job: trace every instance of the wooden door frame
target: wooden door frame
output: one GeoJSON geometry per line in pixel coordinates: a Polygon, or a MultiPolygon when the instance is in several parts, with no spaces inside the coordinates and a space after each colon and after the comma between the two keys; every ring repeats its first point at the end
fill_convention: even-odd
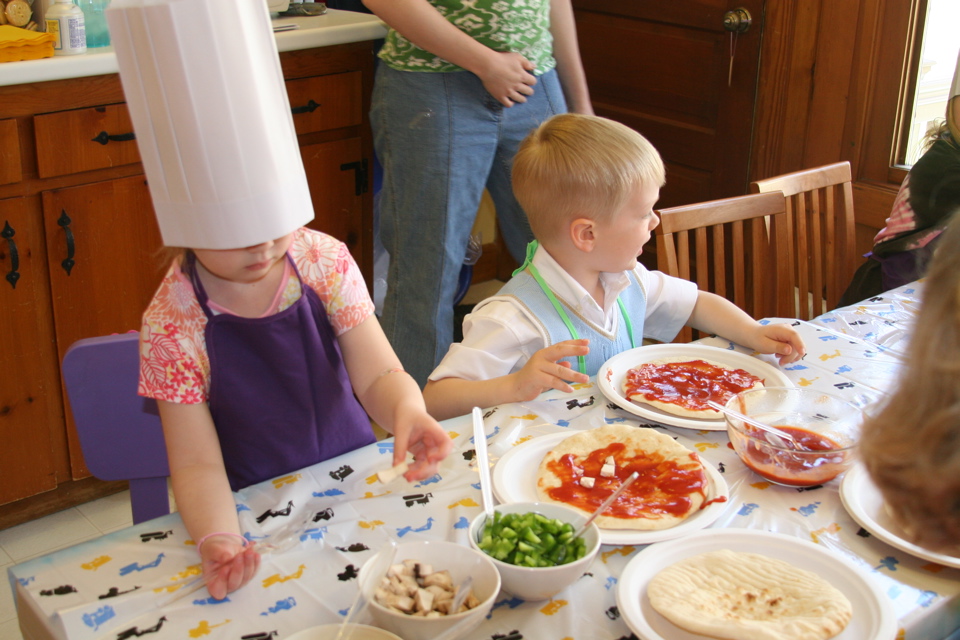
{"type": "Polygon", "coordinates": [[[754,180],[843,160],[851,161],[858,234],[858,249],[870,249],[874,232],[883,226],[906,170],[894,165],[898,141],[894,139],[910,86],[908,73],[915,48],[914,36],[918,18],[926,8],[926,0],[853,0],[849,2],[766,0],[764,15],[764,41],[761,56],[760,80],[750,172],[754,180]]]}

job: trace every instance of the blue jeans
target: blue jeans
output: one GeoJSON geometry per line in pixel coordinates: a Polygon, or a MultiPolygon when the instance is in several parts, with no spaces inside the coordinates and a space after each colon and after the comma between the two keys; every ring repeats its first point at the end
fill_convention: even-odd
{"type": "Polygon", "coordinates": [[[379,63],[372,97],[371,120],[376,151],[384,170],[380,204],[380,237],[390,259],[381,325],[406,370],[422,385],[448,349],[453,337],[453,305],[466,248],[484,188],[488,188],[496,207],[499,229],[512,256],[522,263],[526,244],[533,238],[525,215],[513,195],[510,177],[513,157],[523,137],[548,117],[567,111],[556,70],[540,76],[528,101],[505,109],[484,88],[478,77],[468,72],[441,73],[397,71],[379,63]]]}

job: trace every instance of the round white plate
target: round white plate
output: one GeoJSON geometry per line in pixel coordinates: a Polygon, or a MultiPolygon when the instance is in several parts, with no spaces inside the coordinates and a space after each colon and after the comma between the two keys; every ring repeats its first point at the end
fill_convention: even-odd
{"type": "Polygon", "coordinates": [[[755,553],[779,559],[818,575],[843,593],[852,604],[853,616],[847,627],[832,640],[893,640],[898,632],[892,604],[884,593],[847,558],[811,542],[785,534],[745,529],[718,529],[696,533],[680,539],[654,545],[639,552],[627,563],[617,585],[616,598],[619,611],[630,629],[642,640],[708,640],[707,636],[691,633],[676,626],[653,609],[646,594],[647,585],[655,575],[672,564],[691,556],[721,549],[755,553]]]}
{"type": "Polygon", "coordinates": [[[638,347],[621,353],[611,358],[601,366],[597,374],[597,381],[603,394],[620,407],[636,415],[661,423],[684,428],[717,431],[726,431],[726,422],[722,419],[701,419],[678,416],[660,410],[646,404],[636,403],[622,394],[624,378],[629,370],[652,360],[668,357],[681,357],[693,359],[707,359],[730,367],[742,369],[764,379],[765,386],[791,387],[796,386],[781,370],[759,359],[736,351],[701,344],[675,344],[671,343],[638,347]]]}
{"type": "Polygon", "coordinates": [[[845,508],[856,522],[878,539],[913,556],[949,567],[960,568],[960,558],[941,554],[921,547],[909,541],[901,528],[886,511],[882,495],[873,483],[864,465],[857,465],[847,471],[842,481],[840,489],[840,497],[845,508]]]}
{"type": "MultiPolygon", "coordinates": [[[[572,430],[534,438],[514,447],[498,460],[493,470],[492,480],[494,495],[501,504],[538,501],[536,489],[539,465],[546,454],[558,443],[577,432],[572,430]]],[[[729,490],[723,476],[707,461],[701,457],[709,484],[706,494],[708,501],[724,495],[728,501],[712,503],[683,520],[680,524],[668,529],[647,531],[611,529],[600,528],[601,543],[613,545],[642,545],[675,538],[705,528],[715,522],[729,504],[729,490]]]]}

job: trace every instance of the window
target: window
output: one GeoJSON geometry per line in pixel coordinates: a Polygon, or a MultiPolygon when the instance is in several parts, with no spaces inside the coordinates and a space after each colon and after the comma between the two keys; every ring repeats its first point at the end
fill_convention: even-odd
{"type": "Polygon", "coordinates": [[[919,58],[915,62],[916,68],[911,70],[916,79],[915,86],[911,100],[911,116],[904,124],[909,128],[905,133],[907,142],[899,159],[906,165],[911,165],[921,156],[925,136],[930,128],[938,126],[943,121],[950,88],[957,62],[960,43],[956,28],[960,21],[960,3],[955,0],[927,0],[926,18],[923,23],[919,58]]]}

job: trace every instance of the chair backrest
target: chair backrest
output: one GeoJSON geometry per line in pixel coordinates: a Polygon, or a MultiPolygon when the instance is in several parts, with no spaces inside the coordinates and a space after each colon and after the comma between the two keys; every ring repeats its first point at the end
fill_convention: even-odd
{"type": "MultiPolygon", "coordinates": [[[[777,193],[741,196],[663,209],[658,211],[661,221],[656,230],[658,269],[668,274],[695,282],[699,289],[725,297],[755,318],[784,315],[790,308],[789,299],[793,287],[790,270],[784,268],[777,258],[787,250],[788,244],[784,197],[777,193]]],[[[696,337],[688,326],[676,339],[681,343],[696,337]]]]}
{"type": "Polygon", "coordinates": [[[787,200],[788,233],[791,239],[790,258],[797,290],[795,317],[808,320],[835,308],[861,260],[856,251],[856,244],[851,171],[849,162],[840,162],[751,182],[751,192],[756,193],[782,192],[787,200]]]}
{"type": "Polygon", "coordinates": [[[70,406],[76,426],[85,461],[92,474],[101,480],[129,480],[134,524],[170,513],[167,484],[169,473],[165,443],[156,402],[137,395],[139,368],[139,334],[128,333],[80,340],[71,345],[64,357],[62,372],[70,406]]]}

